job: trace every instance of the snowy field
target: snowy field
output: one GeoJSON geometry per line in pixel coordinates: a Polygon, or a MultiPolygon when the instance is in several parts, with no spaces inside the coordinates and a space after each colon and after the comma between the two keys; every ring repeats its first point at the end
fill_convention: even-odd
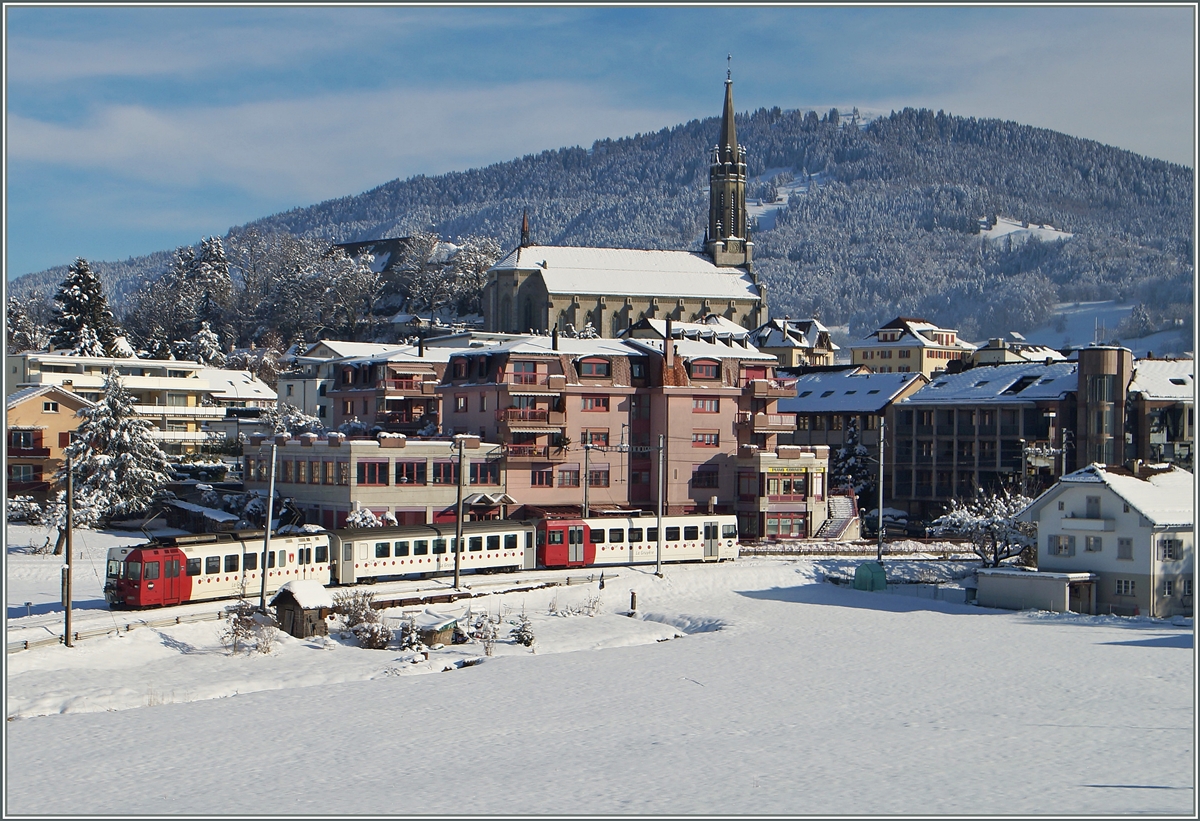
{"type": "MultiPolygon", "coordinates": [[[[623,569],[600,590],[596,583],[473,599],[469,605],[505,620],[492,658],[477,644],[451,645],[419,657],[409,651],[359,649],[351,639],[282,640],[270,654],[231,654],[219,642],[220,621],[154,628],[7,655],[6,815],[759,814],[1194,814],[1195,663],[1191,623],[998,611],[883,593],[860,592],[818,580],[848,573],[859,559],[772,557],[719,565],[666,566],[662,580],[645,569],[623,569]],[[524,610],[537,636],[533,651],[507,638],[508,622],[524,610]],[[563,614],[599,600],[594,616],[563,614]],[[637,614],[628,617],[631,590],[637,592],[637,614]]],[[[22,552],[45,537],[31,528],[8,526],[7,604],[9,639],[25,623],[55,616],[61,559],[22,552]]],[[[98,575],[88,576],[108,545],[136,538],[85,531],[77,539],[76,597],[82,618],[104,618],[98,575]]],[[[926,578],[930,564],[889,558],[889,577],[926,578]]],[[[956,579],[968,566],[942,562],[942,576],[956,579]]],[[[467,608],[463,601],[434,608],[451,616],[467,608]]]]}

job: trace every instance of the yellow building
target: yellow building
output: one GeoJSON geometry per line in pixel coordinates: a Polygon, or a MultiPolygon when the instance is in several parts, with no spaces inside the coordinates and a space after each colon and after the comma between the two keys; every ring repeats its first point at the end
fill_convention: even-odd
{"type": "Polygon", "coordinates": [[[858,343],[850,346],[852,364],[865,366],[875,373],[919,372],[930,378],[935,372],[946,371],[951,362],[968,359],[975,349],[974,345],[958,339],[957,330],[941,328],[925,319],[898,317],[878,329],[858,343]]]}
{"type": "Polygon", "coordinates": [[[10,496],[29,495],[43,503],[51,493],[53,478],[64,462],[63,450],[69,443],[70,433],[77,429],[81,421],[77,414],[80,409],[93,405],[88,400],[54,385],[27,387],[8,396],[6,404],[6,447],[7,491],[10,496]]]}

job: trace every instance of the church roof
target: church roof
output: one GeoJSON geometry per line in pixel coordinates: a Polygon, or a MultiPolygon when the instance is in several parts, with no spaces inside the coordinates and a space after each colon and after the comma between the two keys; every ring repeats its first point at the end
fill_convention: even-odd
{"type": "Polygon", "coordinates": [[[495,264],[491,271],[518,270],[539,272],[550,294],[622,294],[645,296],[687,295],[693,298],[757,300],[761,297],[751,275],[741,268],[716,266],[707,256],[691,252],[667,250],[648,250],[532,245],[517,248],[495,264]]]}

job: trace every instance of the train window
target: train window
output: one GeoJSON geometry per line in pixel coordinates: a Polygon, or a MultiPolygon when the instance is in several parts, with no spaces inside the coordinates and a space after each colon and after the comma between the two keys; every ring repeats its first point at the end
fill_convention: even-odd
{"type": "Polygon", "coordinates": [[[221,556],[210,556],[205,558],[205,574],[216,574],[220,572],[221,556]]]}
{"type": "Polygon", "coordinates": [[[258,553],[245,553],[243,557],[243,568],[247,571],[253,571],[257,570],[258,558],[258,553]]]}
{"type": "Polygon", "coordinates": [[[479,536],[474,536],[469,538],[469,551],[483,551],[483,537],[479,536]]]}
{"type": "Polygon", "coordinates": [[[312,564],[312,547],[304,547],[299,550],[301,564],[312,564]]]}
{"type": "Polygon", "coordinates": [[[186,572],[188,576],[197,576],[201,574],[201,558],[187,558],[186,572]]]}
{"type": "Polygon", "coordinates": [[[179,560],[169,560],[165,562],[165,577],[170,578],[177,578],[180,574],[180,566],[181,564],[179,560]]]}
{"type": "Polygon", "coordinates": [[[266,567],[267,569],[274,568],[276,564],[276,555],[275,551],[270,551],[266,553],[267,558],[266,567]]]}
{"type": "Polygon", "coordinates": [[[278,566],[282,567],[286,566],[287,562],[287,554],[285,550],[278,550],[278,566]]]}
{"type": "Polygon", "coordinates": [[[727,524],[722,526],[722,538],[737,538],[737,526],[734,524],[727,524]]]}
{"type": "Polygon", "coordinates": [[[652,527],[647,529],[647,536],[646,534],[647,541],[654,542],[658,541],[658,527],[652,527]]]}
{"type": "Polygon", "coordinates": [[[643,528],[634,528],[632,527],[628,529],[628,540],[632,543],[638,543],[643,541],[643,528]]]}
{"type": "Polygon", "coordinates": [[[141,579],[141,562],[125,562],[125,579],[136,581],[141,579]]]}
{"type": "Polygon", "coordinates": [[[107,562],[107,578],[119,578],[120,570],[120,562],[116,560],[111,560],[107,562]]]}
{"type": "MultiPolygon", "coordinates": [[[[409,556],[409,541],[396,541],[394,547],[394,555],[398,557],[409,556]]],[[[319,547],[317,551],[321,551],[319,547]]]]}
{"type": "MultiPolygon", "coordinates": [[[[491,535],[487,536],[487,550],[500,550],[500,536],[498,535],[491,535]]],[[[514,538],[514,543],[515,541],[515,535],[514,538]]]]}
{"type": "Polygon", "coordinates": [[[446,553],[446,539],[443,538],[433,539],[432,553],[437,554],[442,554],[446,553]]]}
{"type": "Polygon", "coordinates": [[[605,532],[603,528],[591,528],[589,534],[589,541],[593,544],[602,544],[605,540],[605,532]]]}
{"type": "Polygon", "coordinates": [[[353,559],[353,542],[346,542],[343,547],[343,562],[351,562],[353,559]]]}
{"type": "Polygon", "coordinates": [[[413,555],[427,555],[429,552],[428,540],[414,540],[413,545],[413,555]]]}
{"type": "Polygon", "coordinates": [[[322,563],[327,562],[329,558],[328,545],[318,544],[316,547],[316,563],[322,563]]]}
{"type": "Polygon", "coordinates": [[[665,540],[670,541],[678,541],[680,538],[680,528],[677,526],[665,527],[665,540]]]}
{"type": "Polygon", "coordinates": [[[157,562],[146,562],[144,569],[144,578],[147,580],[153,580],[159,578],[160,563],[156,561],[157,562]]]}
{"type": "Polygon", "coordinates": [[[618,543],[624,541],[624,528],[613,528],[608,530],[608,541],[611,543],[618,543]]]}
{"type": "Polygon", "coordinates": [[[697,540],[699,532],[698,526],[684,526],[684,540],[697,540]]]}
{"type": "Polygon", "coordinates": [[[504,548],[507,550],[516,550],[518,546],[517,534],[505,534],[504,539],[504,548]]]}
{"type": "Polygon", "coordinates": [[[548,532],[550,544],[564,544],[564,532],[561,530],[550,530],[548,532]]]}
{"type": "Polygon", "coordinates": [[[450,548],[450,552],[455,553],[459,552],[459,548],[458,541],[456,537],[449,538],[450,548]]]}
{"type": "Polygon", "coordinates": [[[390,556],[390,550],[391,544],[388,542],[380,542],[375,544],[375,558],[386,558],[390,556]]]}
{"type": "Polygon", "coordinates": [[[235,554],[224,555],[224,571],[228,573],[233,572],[237,572],[239,568],[239,556],[235,554]]]}

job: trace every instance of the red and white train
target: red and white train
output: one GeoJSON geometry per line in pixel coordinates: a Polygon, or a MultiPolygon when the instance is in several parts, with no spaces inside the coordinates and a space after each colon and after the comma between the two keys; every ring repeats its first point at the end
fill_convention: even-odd
{"type": "MultiPolygon", "coordinates": [[[[272,593],[291,580],[314,579],[330,586],[453,572],[457,548],[454,524],[432,524],[271,535],[270,552],[265,551],[263,530],[161,538],[133,547],[110,548],[107,558],[105,598],[111,608],[145,608],[216,599],[259,596],[266,572],[266,593],[272,593]]],[[[654,563],[659,559],[656,517],[604,516],[583,519],[497,520],[464,522],[461,572],[491,572],[654,563]]],[[[737,517],[729,515],[683,515],[663,517],[662,562],[732,560],[738,556],[737,517]]]]}

